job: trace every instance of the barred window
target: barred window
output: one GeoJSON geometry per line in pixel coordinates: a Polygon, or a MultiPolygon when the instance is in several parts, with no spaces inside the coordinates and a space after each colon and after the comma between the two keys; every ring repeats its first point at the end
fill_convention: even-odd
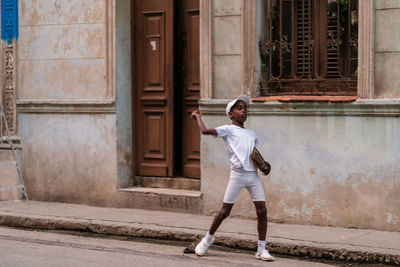
{"type": "Polygon", "coordinates": [[[298,95],[356,95],[357,90],[358,24],[358,0],[268,0],[268,30],[267,37],[259,43],[264,77],[260,90],[263,95],[280,95],[285,94],[298,95]]]}

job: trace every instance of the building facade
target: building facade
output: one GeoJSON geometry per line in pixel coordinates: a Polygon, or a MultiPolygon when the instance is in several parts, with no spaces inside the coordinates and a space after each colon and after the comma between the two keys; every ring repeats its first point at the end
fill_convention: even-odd
{"type": "MultiPolygon", "coordinates": [[[[106,206],[170,210],[211,215],[219,210],[229,175],[229,165],[223,141],[212,137],[200,137],[194,121],[189,118],[190,111],[200,107],[206,126],[213,127],[230,123],[223,112],[228,101],[242,93],[252,97],[246,126],[254,130],[259,138],[260,150],[273,167],[270,176],[260,176],[267,196],[268,218],[278,222],[378,229],[392,231],[400,231],[400,183],[399,150],[400,79],[396,71],[400,66],[400,50],[398,28],[400,5],[396,0],[358,0],[357,10],[349,9],[346,21],[358,29],[357,70],[348,71],[357,82],[350,92],[289,92],[264,90],[263,83],[268,82],[267,72],[274,68],[266,65],[265,54],[260,44],[270,42],[268,49],[273,49],[273,41],[283,49],[284,38],[269,37],[274,7],[280,3],[290,6],[292,18],[299,18],[300,3],[326,8],[335,1],[206,0],[192,1],[68,0],[20,0],[19,5],[19,38],[10,45],[2,41],[2,72],[12,65],[13,82],[10,87],[5,79],[1,80],[2,104],[10,109],[8,120],[15,139],[20,141],[24,160],[23,172],[29,196],[34,200],[67,202],[106,206]]],[[[233,216],[255,218],[254,206],[246,192],[241,192],[232,212],[233,216]]],[[[291,64],[299,72],[301,40],[297,33],[296,55],[291,51],[291,64]]],[[[329,72],[327,68],[303,63],[302,67],[311,66],[319,78],[329,72]]],[[[354,55],[338,52],[337,62],[354,60],[354,55]]],[[[273,63],[290,60],[279,56],[269,56],[273,63]]],[[[296,45],[288,38],[292,51],[296,45]]],[[[316,42],[330,42],[320,38],[316,42]]],[[[313,19],[301,16],[307,22],[313,19]]]]}

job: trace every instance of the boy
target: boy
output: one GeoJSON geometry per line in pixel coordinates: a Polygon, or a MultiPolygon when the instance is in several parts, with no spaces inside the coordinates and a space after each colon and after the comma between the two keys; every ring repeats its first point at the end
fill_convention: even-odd
{"type": "Polygon", "coordinates": [[[197,120],[198,126],[202,134],[207,135],[212,135],[218,137],[222,137],[226,144],[228,156],[231,164],[230,179],[225,193],[222,207],[219,213],[215,217],[207,233],[196,247],[194,252],[199,256],[203,256],[214,241],[214,234],[224,219],[228,217],[236,199],[241,189],[246,188],[250,194],[255,205],[258,221],[257,227],[258,229],[258,249],[255,258],[267,261],[273,261],[274,259],[265,248],[266,243],[265,239],[267,230],[267,210],[265,206],[265,196],[264,191],[256,170],[251,161],[250,156],[254,148],[257,144],[257,138],[254,131],[244,128],[244,123],[247,118],[247,107],[250,100],[246,95],[242,95],[227,104],[226,110],[226,114],[232,121],[232,125],[226,125],[211,129],[206,128],[201,118],[201,113],[197,110],[190,115],[197,120]]]}

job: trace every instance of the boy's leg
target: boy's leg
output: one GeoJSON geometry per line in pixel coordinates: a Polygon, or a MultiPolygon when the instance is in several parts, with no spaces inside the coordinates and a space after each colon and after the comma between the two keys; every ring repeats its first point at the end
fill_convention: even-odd
{"type": "Polygon", "coordinates": [[[213,221],[210,227],[209,232],[210,235],[214,235],[214,234],[219,227],[223,221],[225,219],[228,217],[231,211],[234,204],[235,203],[223,203],[223,205],[219,213],[215,216],[213,221]]]}
{"type": "Polygon", "coordinates": [[[265,241],[266,237],[267,227],[267,210],[265,205],[265,201],[255,201],[254,203],[256,210],[257,216],[258,222],[257,220],[258,238],[260,240],[265,241]]]}
{"type": "Polygon", "coordinates": [[[229,215],[236,199],[239,193],[245,184],[238,179],[232,179],[232,173],[228,183],[227,188],[225,192],[224,199],[222,207],[220,211],[214,218],[209,230],[206,235],[195,248],[195,253],[200,256],[205,254],[209,246],[213,243],[214,239],[214,235],[217,230],[221,224],[229,215]]]}
{"type": "Polygon", "coordinates": [[[233,203],[223,203],[223,205],[219,213],[215,216],[210,228],[205,237],[199,242],[195,248],[195,253],[199,256],[201,256],[205,254],[210,246],[211,246],[214,240],[214,234],[224,219],[228,217],[233,206],[233,203]]]}
{"type": "Polygon", "coordinates": [[[274,257],[271,256],[266,248],[266,244],[267,222],[267,210],[265,205],[265,201],[254,201],[254,203],[256,210],[258,221],[257,227],[258,229],[258,247],[257,252],[255,255],[256,258],[265,261],[273,261],[274,257]]]}

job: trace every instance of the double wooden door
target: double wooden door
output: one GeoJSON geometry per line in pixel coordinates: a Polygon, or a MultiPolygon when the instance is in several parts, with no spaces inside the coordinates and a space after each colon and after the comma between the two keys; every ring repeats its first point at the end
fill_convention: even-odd
{"type": "Polygon", "coordinates": [[[198,107],[198,103],[200,87],[199,66],[199,0],[136,0],[133,8],[134,20],[134,66],[133,70],[134,84],[133,118],[134,136],[134,152],[136,160],[136,175],[143,176],[169,176],[200,177],[200,137],[195,120],[190,119],[190,113],[198,107]]]}

